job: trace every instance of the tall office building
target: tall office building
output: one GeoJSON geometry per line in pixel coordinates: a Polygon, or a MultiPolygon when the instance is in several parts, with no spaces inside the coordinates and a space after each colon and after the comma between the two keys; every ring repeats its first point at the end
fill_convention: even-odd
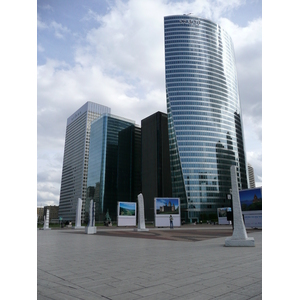
{"type": "Polygon", "coordinates": [[[111,108],[91,102],[87,102],[67,119],[63,164],[62,172],[60,198],[59,205],[59,217],[61,217],[67,221],[75,221],[78,198],[82,198],[82,222],[84,217],[84,211],[86,195],[87,173],[88,165],[90,134],[90,125],[92,121],[100,116],[104,113],[110,113],[111,108]]]}
{"type": "Polygon", "coordinates": [[[165,76],[168,120],[173,197],[181,197],[181,217],[192,221],[201,219],[204,214],[216,213],[218,207],[225,207],[231,205],[226,199],[226,194],[231,190],[230,165],[236,165],[238,173],[238,184],[240,189],[248,188],[246,161],[244,148],[241,110],[233,44],[229,35],[218,25],[206,19],[185,15],[175,15],[164,17],[165,51],[165,76]]]}
{"type": "Polygon", "coordinates": [[[255,181],[254,170],[250,163],[248,163],[248,168],[249,180],[250,188],[255,188],[255,181]]]}
{"type": "Polygon", "coordinates": [[[141,121],[142,133],[142,191],[144,199],[145,215],[145,219],[148,221],[154,221],[154,197],[172,197],[172,191],[170,167],[169,142],[168,139],[168,125],[167,114],[161,112],[157,112],[141,121]]]}
{"type": "Polygon", "coordinates": [[[142,192],[141,179],[141,127],[136,125],[132,125],[119,132],[118,139],[118,155],[117,162],[118,160],[117,173],[117,197],[118,201],[123,202],[136,202],[138,194],[142,192]]]}
{"type": "Polygon", "coordinates": [[[123,130],[131,126],[136,122],[108,114],[105,114],[91,124],[89,158],[88,163],[87,190],[87,194],[85,206],[85,221],[88,221],[88,209],[90,200],[94,200],[96,205],[95,212],[95,220],[100,221],[104,220],[104,215],[108,212],[113,221],[115,221],[117,217],[117,204],[118,194],[117,185],[118,159],[119,133],[123,130]]]}

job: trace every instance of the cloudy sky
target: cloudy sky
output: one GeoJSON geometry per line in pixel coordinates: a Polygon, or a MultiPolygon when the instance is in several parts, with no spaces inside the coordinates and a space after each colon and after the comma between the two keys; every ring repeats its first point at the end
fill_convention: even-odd
{"type": "Polygon", "coordinates": [[[195,16],[207,18],[221,25],[231,36],[235,47],[237,68],[244,126],[245,144],[248,162],[253,166],[257,185],[262,185],[262,2],[254,0],[188,0],[184,1],[170,0],[102,0],[66,0],[62,1],[46,0],[37,0],[37,206],[58,205],[63,158],[66,121],[69,116],[89,100],[110,107],[113,114],[134,120],[139,125],[142,119],[158,111],[166,112],[166,104],[164,70],[164,48],[163,17],[167,15],[190,13],[195,16]]]}

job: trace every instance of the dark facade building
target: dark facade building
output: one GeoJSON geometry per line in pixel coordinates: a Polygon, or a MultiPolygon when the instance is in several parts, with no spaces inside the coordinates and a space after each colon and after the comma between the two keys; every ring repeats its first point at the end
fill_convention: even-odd
{"type": "Polygon", "coordinates": [[[58,220],[59,206],[54,206],[56,205],[52,206],[51,205],[49,206],[44,206],[44,211],[43,216],[46,216],[47,210],[49,210],[49,219],[51,223],[51,220],[58,220]]]}
{"type": "Polygon", "coordinates": [[[117,181],[117,197],[118,201],[123,202],[137,202],[137,195],[142,192],[141,175],[141,128],[131,124],[131,126],[119,132],[118,141],[118,158],[117,181]]]}
{"type": "Polygon", "coordinates": [[[226,200],[226,195],[231,190],[230,166],[234,164],[237,168],[239,189],[248,189],[248,179],[244,146],[240,99],[239,98],[238,83],[233,43],[229,35],[217,24],[205,19],[187,15],[176,15],[164,17],[165,57],[165,75],[170,151],[170,160],[172,180],[172,191],[173,197],[181,197],[181,217],[189,221],[199,220],[212,213],[216,213],[219,207],[230,205],[226,200]]]}
{"type": "Polygon", "coordinates": [[[161,112],[157,112],[141,121],[142,133],[142,191],[144,199],[145,213],[145,218],[148,222],[154,220],[154,197],[172,197],[172,192],[169,149],[168,128],[167,114],[161,112]]]}
{"type": "Polygon", "coordinates": [[[108,212],[113,221],[115,221],[117,216],[117,211],[118,187],[117,182],[118,162],[119,132],[134,125],[134,121],[127,120],[110,114],[105,114],[91,123],[88,169],[87,182],[87,193],[85,207],[85,223],[88,218],[89,204],[91,199],[96,203],[95,216],[95,221],[100,221],[104,220],[104,215],[108,212]]]}

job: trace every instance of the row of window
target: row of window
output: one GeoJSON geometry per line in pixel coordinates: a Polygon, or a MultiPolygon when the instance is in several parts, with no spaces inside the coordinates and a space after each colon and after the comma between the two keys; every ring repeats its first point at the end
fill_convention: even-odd
{"type": "Polygon", "coordinates": [[[166,57],[168,55],[181,54],[181,52],[186,51],[187,55],[189,55],[195,53],[200,53],[204,56],[208,55],[212,55],[213,57],[218,58],[224,60],[231,60],[233,55],[233,52],[221,51],[210,45],[201,43],[195,43],[193,40],[193,43],[187,42],[182,44],[183,40],[178,41],[177,39],[175,43],[174,39],[173,41],[169,41],[165,43],[165,53],[166,57]]]}
{"type": "MultiPolygon", "coordinates": [[[[208,77],[212,76],[212,78],[218,78],[218,80],[224,80],[227,84],[228,78],[223,74],[225,73],[217,72],[213,69],[209,70],[198,64],[189,64],[189,66],[188,67],[184,65],[178,65],[177,67],[174,65],[169,65],[166,69],[166,75],[172,74],[176,74],[177,77],[180,73],[180,76],[184,76],[184,73],[189,73],[187,74],[188,76],[197,75],[194,77],[203,76],[208,76],[208,77]]],[[[232,84],[237,85],[236,81],[233,81],[232,84]]]]}
{"type": "Polygon", "coordinates": [[[191,34],[200,35],[216,40],[220,43],[223,41],[228,43],[229,41],[230,43],[230,36],[224,31],[221,32],[217,30],[208,28],[201,26],[185,27],[180,24],[176,25],[175,23],[175,26],[165,26],[164,29],[165,35],[169,35],[175,32],[175,33],[180,34],[191,34]]]}
{"type": "Polygon", "coordinates": [[[180,130],[187,131],[195,131],[195,134],[198,134],[198,132],[207,131],[213,131],[217,132],[221,135],[225,135],[224,131],[226,131],[226,132],[234,130],[234,127],[225,125],[217,127],[216,128],[215,124],[208,122],[190,122],[190,124],[179,124],[179,122],[174,122],[174,125],[176,129],[176,131],[180,130]],[[211,128],[212,130],[207,129],[205,128],[211,128]],[[207,126],[212,126],[210,127],[205,127],[207,126]]]}
{"type": "Polygon", "coordinates": [[[237,93],[237,91],[236,87],[231,84],[227,84],[226,82],[222,80],[218,80],[218,78],[209,76],[205,76],[201,75],[197,76],[189,77],[185,74],[184,73],[185,76],[176,75],[172,75],[166,76],[166,80],[168,85],[168,87],[173,85],[178,86],[198,86],[214,88],[218,88],[222,89],[226,91],[230,91],[233,93],[237,93]]]}
{"type": "Polygon", "coordinates": [[[185,116],[181,118],[179,118],[175,121],[174,119],[174,124],[179,125],[204,125],[208,124],[211,126],[216,126],[214,125],[218,124],[218,126],[230,126],[230,128],[233,128],[234,125],[233,122],[227,121],[223,118],[221,119],[217,118],[199,117],[196,116],[191,118],[190,116],[185,116]],[[204,122],[197,122],[199,121],[206,121],[204,122]]]}
{"type": "Polygon", "coordinates": [[[191,47],[200,50],[209,51],[213,53],[214,55],[217,54],[222,55],[223,59],[224,58],[232,59],[234,55],[233,49],[223,49],[221,50],[223,51],[219,51],[220,49],[214,45],[211,44],[203,41],[187,39],[183,37],[179,38],[180,37],[174,37],[174,38],[166,40],[165,43],[165,50],[166,54],[167,52],[176,50],[177,47],[191,47]]]}
{"type": "MultiPolygon", "coordinates": [[[[202,111],[213,111],[213,109],[225,110],[225,109],[230,113],[234,112],[236,108],[235,102],[234,104],[233,101],[228,101],[216,100],[212,98],[202,97],[194,97],[191,99],[185,99],[183,102],[182,99],[178,99],[177,97],[173,97],[171,105],[172,109],[172,110],[177,109],[174,107],[181,107],[181,114],[178,115],[185,115],[185,110],[186,112],[187,108],[193,107],[197,107],[202,111]]],[[[195,119],[191,117],[191,121],[195,119]]],[[[182,118],[178,117],[178,120],[182,118]]]]}
{"type": "Polygon", "coordinates": [[[186,42],[190,44],[202,44],[200,45],[210,47],[216,49],[217,49],[223,52],[227,51],[230,53],[233,49],[229,46],[232,46],[228,43],[219,44],[217,40],[216,42],[215,38],[208,38],[200,34],[184,33],[173,32],[168,34],[169,35],[165,35],[165,47],[166,47],[171,43],[186,42]]]}
{"type": "Polygon", "coordinates": [[[203,68],[209,68],[209,70],[215,70],[222,71],[221,74],[224,74],[224,69],[228,70],[226,71],[227,73],[230,69],[230,73],[234,73],[233,67],[228,64],[229,65],[224,65],[224,63],[214,62],[214,63],[210,60],[205,58],[189,57],[174,57],[170,58],[165,58],[165,63],[166,67],[175,64],[182,65],[186,65],[195,64],[199,65],[203,68]]]}
{"type": "Polygon", "coordinates": [[[229,110],[228,112],[228,116],[226,111],[218,112],[213,112],[209,109],[206,109],[204,108],[200,110],[199,109],[195,110],[184,110],[186,109],[182,107],[182,109],[177,111],[172,111],[173,118],[178,120],[180,119],[182,120],[187,118],[192,120],[194,119],[196,120],[195,116],[199,116],[204,117],[202,116],[207,116],[210,118],[216,118],[220,120],[223,120],[221,119],[232,121],[232,117],[230,116],[231,112],[229,110]]]}
{"type": "Polygon", "coordinates": [[[214,94],[207,93],[201,92],[192,92],[188,91],[184,92],[179,91],[177,92],[167,92],[169,99],[172,99],[171,102],[172,111],[178,109],[182,111],[187,110],[192,110],[209,111],[214,112],[221,113],[221,109],[227,109],[231,112],[236,111],[237,100],[230,96],[226,97],[218,96],[214,94]],[[189,99],[185,99],[185,105],[178,104],[181,102],[176,100],[182,100],[177,98],[181,96],[189,96],[190,100],[196,100],[195,105],[190,104],[189,99]],[[213,100],[216,100],[220,102],[214,102],[213,100]],[[204,108],[207,107],[207,109],[204,108]]]}
{"type": "MultiPolygon", "coordinates": [[[[223,139],[221,138],[212,138],[206,137],[192,136],[184,138],[184,136],[179,136],[178,139],[178,147],[186,147],[195,146],[202,147],[202,151],[209,152],[215,152],[217,144],[222,142],[218,141],[223,139]],[[187,139],[190,138],[190,140],[187,139]],[[212,143],[207,143],[210,142],[212,143]]],[[[235,144],[235,143],[232,145],[233,151],[237,151],[237,149],[242,150],[241,146],[239,143],[235,144]]],[[[225,139],[224,137],[223,140],[223,144],[226,145],[228,141],[224,141],[225,139]]]]}
{"type": "Polygon", "coordinates": [[[188,77],[192,75],[196,78],[202,78],[199,76],[205,76],[208,78],[214,79],[222,83],[222,82],[231,87],[237,90],[238,86],[237,85],[236,77],[234,75],[236,74],[226,74],[226,75],[220,70],[215,69],[211,68],[207,68],[203,66],[196,64],[189,64],[188,66],[183,64],[179,64],[181,65],[169,65],[166,69],[166,80],[168,77],[168,75],[174,75],[171,77],[176,77],[180,76],[184,77],[186,76],[183,75],[190,73],[190,75],[186,77],[188,77]]]}
{"type": "Polygon", "coordinates": [[[164,29],[165,36],[169,35],[173,33],[178,34],[176,35],[185,34],[194,34],[198,36],[201,35],[209,39],[213,40],[218,41],[219,44],[226,43],[230,43],[231,39],[229,35],[223,30],[219,27],[218,29],[214,28],[210,28],[205,26],[197,25],[199,26],[189,26],[187,27],[177,23],[178,24],[165,24],[164,29]]]}
{"type": "Polygon", "coordinates": [[[174,54],[179,54],[183,50],[179,50],[182,46],[186,52],[188,49],[187,55],[198,54],[205,57],[212,53],[212,58],[227,59],[232,59],[233,53],[233,49],[228,45],[224,47],[214,41],[209,41],[208,39],[193,37],[188,37],[185,35],[180,36],[176,35],[165,38],[165,54],[171,55],[174,54]]]}
{"type": "MultiPolygon", "coordinates": [[[[180,87],[182,88],[174,87],[169,87],[169,84],[168,87],[167,91],[169,95],[169,96],[178,95],[194,95],[199,97],[203,97],[222,100],[226,103],[226,99],[230,100],[230,98],[234,104],[236,101],[235,94],[233,95],[228,94],[230,93],[225,93],[212,89],[192,88],[180,87]]],[[[230,105],[230,102],[228,102],[228,105],[230,105]]],[[[223,102],[218,102],[221,103],[223,102]]]]}
{"type": "Polygon", "coordinates": [[[172,53],[172,55],[169,55],[171,54],[165,56],[165,61],[171,62],[173,61],[182,60],[186,60],[200,62],[211,63],[212,66],[218,66],[222,68],[224,68],[224,64],[226,64],[226,67],[231,68],[229,69],[233,70],[233,66],[229,59],[226,60],[222,59],[218,59],[218,58],[206,55],[200,54],[194,53],[196,54],[186,53],[186,55],[178,55],[181,53],[172,53]]]}
{"type": "Polygon", "coordinates": [[[188,78],[181,78],[181,81],[178,77],[178,79],[174,78],[176,79],[168,79],[167,81],[167,85],[166,90],[170,89],[170,87],[177,87],[181,86],[186,87],[198,87],[208,89],[214,89],[222,91],[226,93],[230,91],[234,93],[237,92],[230,87],[225,84],[219,82],[215,80],[215,81],[199,79],[193,78],[194,79],[188,78]]]}
{"type": "Polygon", "coordinates": [[[197,69],[197,74],[200,70],[200,72],[204,72],[209,75],[213,75],[216,74],[222,76],[226,81],[231,80],[233,83],[236,82],[236,74],[235,72],[225,73],[223,68],[216,68],[211,64],[202,63],[200,64],[196,61],[190,61],[186,60],[188,61],[182,61],[166,62],[166,72],[173,69],[179,70],[177,69],[186,69],[188,73],[189,69],[197,69]]]}

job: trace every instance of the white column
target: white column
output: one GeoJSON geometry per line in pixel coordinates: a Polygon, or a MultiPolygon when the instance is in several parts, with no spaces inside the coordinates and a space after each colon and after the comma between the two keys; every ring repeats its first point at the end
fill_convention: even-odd
{"type": "Polygon", "coordinates": [[[225,239],[225,246],[237,246],[244,247],[255,246],[254,239],[253,237],[248,238],[245,226],[243,220],[240,202],[236,170],[236,166],[231,166],[231,173],[232,195],[233,218],[233,220],[234,227],[233,234],[231,237],[225,239]]]}
{"type": "Polygon", "coordinates": [[[44,216],[44,225],[43,229],[46,230],[51,230],[51,228],[49,228],[49,209],[47,209],[46,214],[46,216],[44,216]]]}
{"type": "Polygon", "coordinates": [[[148,229],[146,229],[145,224],[144,207],[144,199],[142,194],[140,193],[138,196],[138,229],[134,229],[137,231],[148,231],[148,229]]]}
{"type": "Polygon", "coordinates": [[[82,199],[80,198],[78,198],[78,200],[76,212],[76,216],[75,225],[74,229],[81,229],[85,227],[83,226],[81,226],[81,219],[82,203],[82,199]]]}

